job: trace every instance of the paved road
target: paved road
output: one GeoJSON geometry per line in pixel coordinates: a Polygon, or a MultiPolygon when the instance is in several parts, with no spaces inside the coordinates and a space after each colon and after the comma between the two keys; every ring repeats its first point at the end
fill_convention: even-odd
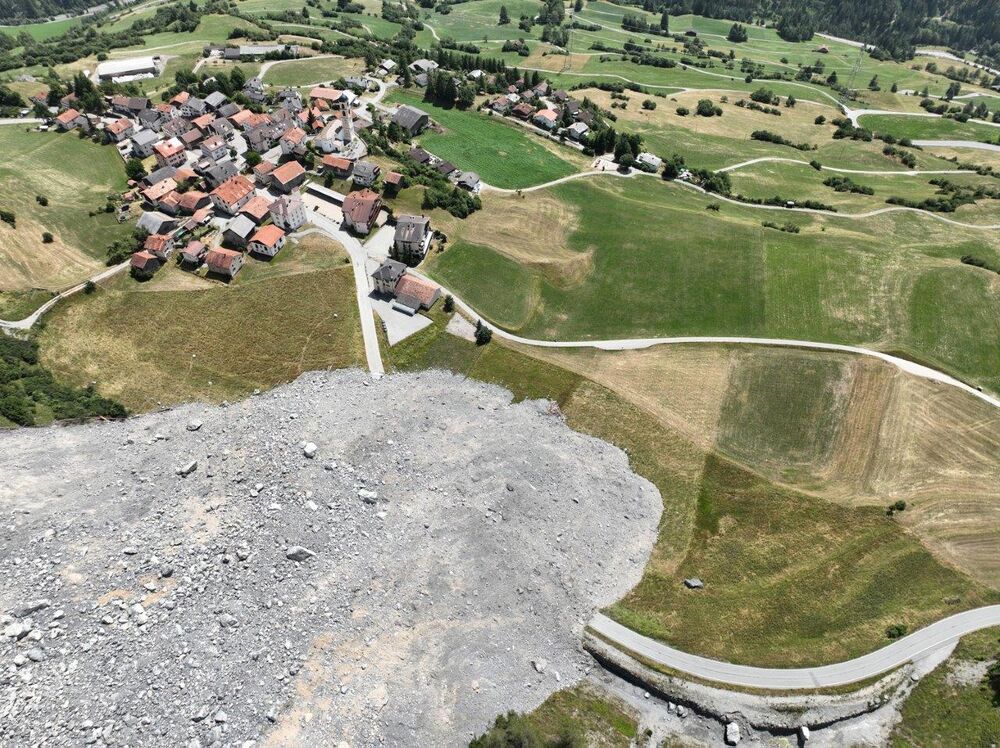
{"type": "Polygon", "coordinates": [[[384,367],[382,362],[374,319],[374,314],[369,295],[371,291],[369,276],[366,266],[367,252],[358,240],[347,232],[342,230],[338,224],[314,210],[309,213],[309,221],[320,231],[344,246],[351,258],[355,279],[357,301],[361,323],[368,369],[374,375],[379,376],[384,374],[384,367]]]}
{"type": "Polygon", "coordinates": [[[995,151],[1000,153],[1000,145],[980,142],[976,141],[950,140],[913,140],[914,145],[925,147],[939,147],[966,148],[995,151]]]}
{"type": "Polygon", "coordinates": [[[837,687],[874,677],[926,655],[952,643],[962,636],[982,629],[1000,625],[1000,604],[956,614],[919,630],[869,654],[840,663],[816,667],[787,669],[754,667],[732,664],[685,653],[636,633],[601,614],[595,615],[588,625],[591,629],[614,642],[657,663],[694,676],[734,686],[787,690],[837,687]]]}
{"type": "MultiPolygon", "coordinates": [[[[784,211],[823,215],[854,220],[866,219],[894,212],[912,212],[952,225],[964,228],[990,230],[1000,229],[1000,224],[971,224],[955,220],[935,212],[904,206],[890,206],[860,213],[849,213],[811,208],[756,204],[745,202],[713,193],[708,192],[699,186],[685,181],[675,180],[674,183],[709,196],[715,200],[751,209],[774,211],[784,211]]],[[[590,170],[518,190],[499,188],[483,184],[483,190],[507,194],[519,192],[530,192],[577,179],[598,176],[609,176],[622,178],[647,177],[659,177],[659,175],[638,171],[623,173],[616,170],[590,170]]],[[[758,159],[753,161],[735,165],[722,170],[728,170],[766,159],[758,159]]],[[[898,172],[903,175],[911,172],[898,172]]],[[[886,172],[874,172],[882,175],[886,172]]],[[[948,171],[940,173],[952,173],[948,171]]]]}
{"type": "Polygon", "coordinates": [[[49,310],[59,301],[83,290],[88,282],[97,283],[124,271],[130,266],[130,260],[106,269],[93,276],[87,281],[82,282],[59,293],[41,306],[33,313],[22,320],[12,321],[0,320],[0,328],[15,330],[28,330],[49,310]]]}
{"type": "MultiPolygon", "coordinates": [[[[964,170],[957,169],[939,170],[922,170],[916,169],[908,170],[863,170],[840,168],[821,165],[820,170],[841,173],[876,176],[906,176],[947,174],[960,173],[964,170]]],[[[723,172],[734,171],[754,164],[766,162],[781,162],[798,164],[810,166],[809,162],[803,160],[783,157],[759,157],[721,168],[716,171],[723,172]]]]}

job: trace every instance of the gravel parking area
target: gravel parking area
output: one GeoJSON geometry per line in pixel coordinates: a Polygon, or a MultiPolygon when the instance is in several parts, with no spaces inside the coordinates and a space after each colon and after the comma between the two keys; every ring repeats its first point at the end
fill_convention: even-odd
{"type": "Polygon", "coordinates": [[[390,376],[372,382],[361,372],[311,373],[286,386],[225,407],[194,405],[114,423],[0,433],[0,744],[189,746],[296,745],[464,745],[501,711],[531,709],[555,690],[581,678],[591,662],[580,648],[579,633],[595,609],[619,598],[637,582],[656,536],[661,504],[656,488],[632,472],[621,450],[570,430],[546,402],[511,403],[508,391],[440,372],[390,376]]]}

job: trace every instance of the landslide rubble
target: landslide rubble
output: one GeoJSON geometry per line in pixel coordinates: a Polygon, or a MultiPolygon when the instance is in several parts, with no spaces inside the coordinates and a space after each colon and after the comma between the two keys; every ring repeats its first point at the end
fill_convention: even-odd
{"type": "Polygon", "coordinates": [[[0,745],[195,746],[339,745],[442,746],[465,744],[501,711],[531,709],[553,691],[582,677],[590,663],[578,640],[592,611],[621,597],[638,581],[656,535],[661,500],[653,485],[632,473],[621,450],[570,430],[549,402],[512,403],[508,391],[437,371],[372,380],[352,371],[308,374],[288,385],[230,406],[191,405],[114,423],[13,431],[0,434],[0,745]]]}

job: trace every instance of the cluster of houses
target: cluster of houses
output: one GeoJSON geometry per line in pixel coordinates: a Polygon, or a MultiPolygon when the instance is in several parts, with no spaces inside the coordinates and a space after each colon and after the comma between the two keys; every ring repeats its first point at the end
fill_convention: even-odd
{"type": "Polygon", "coordinates": [[[594,123],[594,114],[563,90],[552,90],[546,80],[533,87],[526,86],[522,80],[509,86],[506,93],[497,96],[489,101],[486,106],[495,113],[504,116],[509,116],[524,122],[528,122],[548,133],[560,133],[577,142],[584,141],[594,123]]]}
{"type": "MultiPolygon", "coordinates": [[[[142,206],[138,226],[147,234],[142,247],[131,256],[133,275],[148,279],[173,255],[186,269],[204,268],[209,274],[226,279],[236,277],[250,255],[265,259],[277,256],[290,235],[309,220],[301,189],[310,175],[302,160],[308,150],[323,157],[311,161],[316,171],[351,181],[354,188],[345,195],[326,190],[342,203],[342,229],[364,236],[373,231],[380,216],[386,216],[378,184],[389,193],[405,187],[403,175],[367,160],[367,144],[357,133],[371,125],[356,92],[319,86],[306,93],[289,89],[267,95],[259,79],[250,79],[244,92],[259,92],[265,113],[250,111],[218,91],[199,97],[183,90],[167,102],[155,103],[146,97],[117,95],[106,97],[106,110],[99,115],[82,115],[68,96],[53,123],[61,130],[85,129],[99,132],[127,158],[142,159],[149,173],[131,182],[122,203],[142,206]],[[252,150],[262,157],[248,162],[246,156],[252,150]]],[[[392,283],[380,279],[377,289],[394,297],[400,309],[414,311],[434,303],[440,291],[415,276],[406,276],[405,267],[417,265],[426,254],[433,234],[425,216],[401,216],[397,221],[390,256],[392,283]]],[[[404,113],[408,131],[418,132],[428,125],[426,113],[404,113]]],[[[309,190],[323,189],[309,183],[309,190]]]]}

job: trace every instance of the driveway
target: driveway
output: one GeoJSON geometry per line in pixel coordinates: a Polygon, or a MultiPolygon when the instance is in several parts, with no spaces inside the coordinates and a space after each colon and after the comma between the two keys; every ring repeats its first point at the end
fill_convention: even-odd
{"type": "Polygon", "coordinates": [[[379,295],[371,295],[370,300],[373,308],[383,322],[389,345],[392,346],[429,326],[433,322],[427,317],[420,314],[409,315],[392,308],[392,301],[379,295]]]}

